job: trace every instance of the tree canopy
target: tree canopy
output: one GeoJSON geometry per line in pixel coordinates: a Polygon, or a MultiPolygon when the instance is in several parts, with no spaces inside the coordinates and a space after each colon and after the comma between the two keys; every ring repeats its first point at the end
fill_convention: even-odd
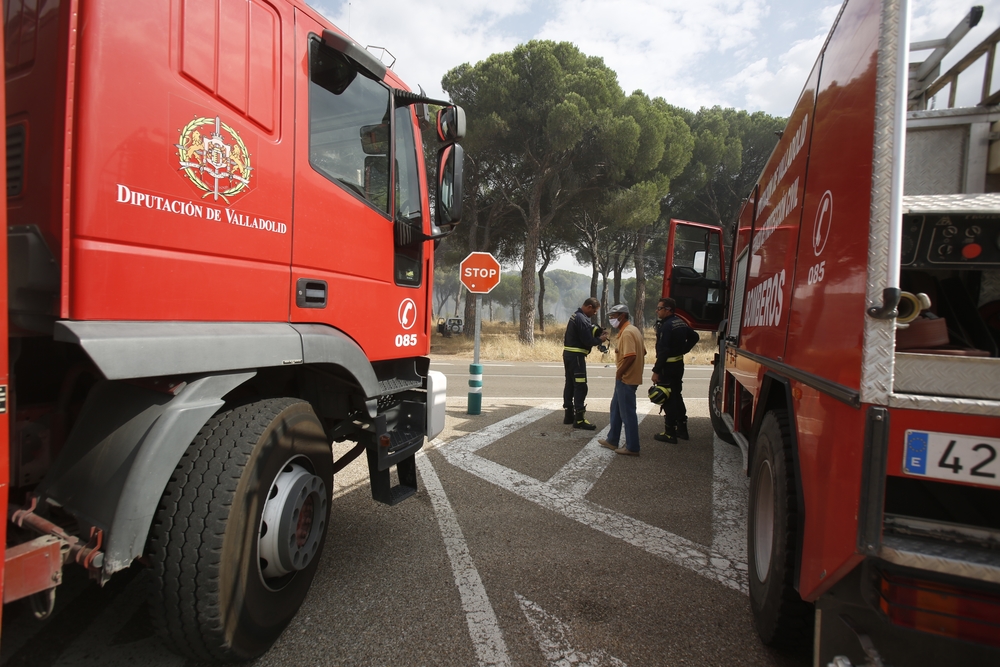
{"type": "Polygon", "coordinates": [[[521,261],[519,298],[508,295],[498,301],[519,309],[519,338],[531,344],[537,320],[543,324],[552,294],[546,294],[545,271],[560,254],[569,252],[592,265],[591,294],[598,296],[598,277],[603,278],[602,303],[609,300],[608,276],[614,278],[613,300],[622,299],[622,273],[634,267],[637,279],[628,296],[637,301],[641,327],[647,273],[661,274],[663,223],[669,216],[730,226],[773,148],[785,120],[763,114],[716,107],[693,113],[638,91],[625,95],[614,72],[600,58],[584,55],[575,45],[566,42],[532,41],[474,64],[466,63],[446,73],[441,86],[467,113],[464,221],[457,232],[441,244],[435,257],[439,267],[454,267],[469,251],[490,251],[509,266],[521,261]]]}

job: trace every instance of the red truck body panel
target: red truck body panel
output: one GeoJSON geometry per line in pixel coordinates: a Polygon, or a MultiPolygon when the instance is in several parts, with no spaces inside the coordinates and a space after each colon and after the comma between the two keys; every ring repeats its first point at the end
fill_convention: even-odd
{"type": "MultiPolygon", "coordinates": [[[[322,176],[309,164],[309,40],[333,28],[300,2],[251,0],[183,1],[151,4],[112,0],[47,5],[29,46],[36,55],[19,76],[7,71],[12,98],[31,100],[31,108],[9,109],[8,124],[30,120],[24,194],[12,204],[11,224],[40,224],[52,254],[62,258],[61,316],[76,320],[316,322],[333,325],[353,338],[373,361],[428,353],[430,288],[433,252],[422,249],[420,284],[400,286],[394,279],[393,220],[322,176]],[[215,130],[217,119],[234,177],[218,179],[182,164],[187,151],[215,130]],[[294,306],[298,278],[325,279],[330,285],[329,305],[322,310],[294,306]],[[65,90],[53,89],[40,96],[37,88],[67,69],[76,76],[69,105],[65,90]],[[74,51],[67,53],[66,33],[81,24],[74,51]],[[409,299],[418,318],[399,324],[409,299]],[[73,125],[63,132],[64,116],[50,113],[61,105],[73,125]],[[415,333],[401,351],[396,336],[415,333]]],[[[11,15],[30,15],[30,5],[12,3],[11,15]]],[[[407,90],[390,71],[386,83],[407,90]]],[[[423,211],[423,230],[430,231],[430,213],[423,211]]],[[[426,202],[426,182],[419,185],[426,202]]],[[[420,134],[411,110],[414,133],[420,134]]]]}

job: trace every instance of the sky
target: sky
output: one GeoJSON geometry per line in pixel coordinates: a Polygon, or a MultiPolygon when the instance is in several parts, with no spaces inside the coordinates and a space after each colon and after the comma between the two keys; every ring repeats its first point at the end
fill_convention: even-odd
{"type": "MultiPolygon", "coordinates": [[[[432,97],[447,98],[440,85],[442,76],[453,67],[478,61],[535,38],[572,42],[589,56],[599,56],[615,71],[626,94],[638,90],[691,110],[718,105],[785,116],[790,113],[842,3],[830,0],[470,0],[460,2],[435,0],[306,0],[362,46],[383,47],[391,53],[382,57],[387,66],[395,58],[392,68],[414,91],[419,84],[432,97]]],[[[983,19],[942,64],[942,72],[1000,26],[1000,0],[911,0],[912,15],[911,42],[945,37],[976,3],[984,6],[983,19]]],[[[982,75],[980,68],[978,84],[972,71],[958,91],[958,104],[975,104],[982,75]]],[[[565,260],[557,268],[581,270],[565,260]]],[[[913,60],[922,60],[927,51],[913,54],[913,60]]]]}

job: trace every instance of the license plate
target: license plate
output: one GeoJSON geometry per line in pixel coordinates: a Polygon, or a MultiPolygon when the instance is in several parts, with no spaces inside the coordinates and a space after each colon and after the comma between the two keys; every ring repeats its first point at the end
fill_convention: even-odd
{"type": "Polygon", "coordinates": [[[1000,439],[913,430],[907,430],[905,436],[905,446],[903,470],[906,474],[922,476],[951,481],[959,481],[1000,487],[1000,439]]]}

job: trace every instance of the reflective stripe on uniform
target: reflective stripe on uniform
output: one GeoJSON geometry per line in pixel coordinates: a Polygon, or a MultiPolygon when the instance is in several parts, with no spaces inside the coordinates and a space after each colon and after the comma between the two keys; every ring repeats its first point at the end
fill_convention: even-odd
{"type": "Polygon", "coordinates": [[[589,350],[584,349],[580,348],[570,347],[564,347],[564,351],[579,353],[584,354],[589,354],[589,350]]]}
{"type": "Polygon", "coordinates": [[[666,359],[667,363],[682,361],[684,357],[685,356],[681,355],[679,356],[671,357],[666,359]]]}
{"type": "Polygon", "coordinates": [[[578,377],[574,380],[578,383],[585,383],[587,382],[587,378],[585,377],[578,377]]]}

